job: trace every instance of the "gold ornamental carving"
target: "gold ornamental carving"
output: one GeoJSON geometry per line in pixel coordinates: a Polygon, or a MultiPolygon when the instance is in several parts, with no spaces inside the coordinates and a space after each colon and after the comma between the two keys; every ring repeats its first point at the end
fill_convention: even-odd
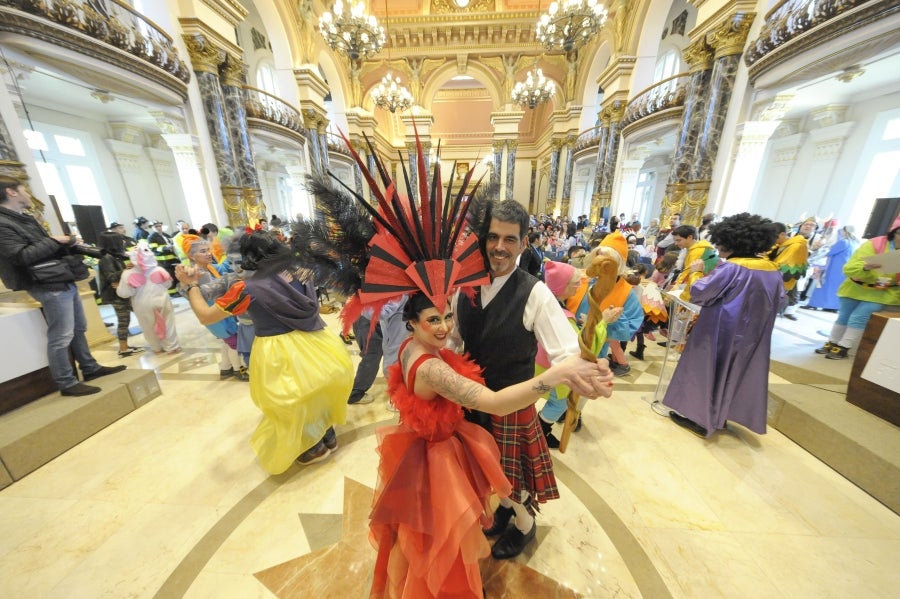
{"type": "Polygon", "coordinates": [[[182,36],[184,40],[191,60],[192,66],[195,71],[206,72],[218,75],[218,67],[225,59],[226,55],[225,51],[211,42],[204,36],[200,34],[190,34],[182,36]]]}
{"type": "Polygon", "coordinates": [[[492,149],[495,154],[502,152],[507,142],[504,140],[496,140],[492,142],[492,149]]]}
{"type": "Polygon", "coordinates": [[[238,87],[242,87],[246,81],[246,75],[249,67],[239,59],[235,58],[229,54],[222,66],[221,72],[223,85],[238,87]]]}
{"type": "Polygon", "coordinates": [[[472,12],[494,12],[497,0],[470,0],[467,6],[461,7],[453,0],[431,0],[430,15],[445,14],[452,14],[472,12]]]}
{"type": "Polygon", "coordinates": [[[508,152],[514,152],[517,150],[518,142],[517,140],[507,140],[506,143],[508,152]]]}
{"type": "Polygon", "coordinates": [[[713,50],[707,44],[705,38],[701,38],[688,45],[682,52],[682,57],[684,61],[688,63],[691,72],[703,71],[708,70],[712,67],[713,55],[713,50]]]}
{"type": "Polygon", "coordinates": [[[242,208],[242,188],[231,186],[222,186],[221,188],[223,203],[230,227],[243,227],[247,223],[242,208]]]}
{"type": "Polygon", "coordinates": [[[715,50],[715,59],[743,53],[748,34],[756,13],[737,13],[717,29],[707,34],[706,39],[707,44],[715,50]]]}

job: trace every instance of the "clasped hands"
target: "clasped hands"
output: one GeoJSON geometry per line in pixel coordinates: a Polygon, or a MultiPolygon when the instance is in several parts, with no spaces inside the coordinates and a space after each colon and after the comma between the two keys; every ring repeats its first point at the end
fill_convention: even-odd
{"type": "Polygon", "coordinates": [[[180,284],[185,285],[198,283],[200,275],[199,271],[196,267],[190,266],[179,265],[175,266],[175,275],[180,284]]]}
{"type": "Polygon", "coordinates": [[[590,398],[603,397],[610,397],[612,393],[614,376],[609,368],[607,359],[598,359],[594,361],[588,361],[576,354],[565,359],[561,364],[565,370],[564,382],[575,392],[584,397],[590,398]]]}

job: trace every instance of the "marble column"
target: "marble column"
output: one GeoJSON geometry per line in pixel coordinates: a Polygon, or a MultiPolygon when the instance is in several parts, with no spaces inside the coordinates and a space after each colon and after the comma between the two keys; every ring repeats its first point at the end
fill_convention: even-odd
{"type": "Polygon", "coordinates": [[[416,158],[417,152],[415,142],[407,142],[408,162],[408,171],[410,190],[414,197],[418,197],[418,179],[417,162],[416,158]]]}
{"type": "Polygon", "coordinates": [[[569,215],[571,200],[572,181],[574,169],[574,151],[576,138],[573,134],[566,138],[564,145],[566,152],[566,164],[564,174],[561,209],[561,214],[565,216],[569,215]]]}
{"type": "Polygon", "coordinates": [[[622,120],[626,106],[625,102],[616,100],[602,110],[604,122],[609,122],[606,147],[603,159],[600,186],[597,199],[599,209],[611,206],[612,193],[621,134],[622,120]]]}
{"type": "Polygon", "coordinates": [[[329,167],[328,154],[328,121],[323,120],[319,125],[318,134],[319,132],[319,151],[321,155],[319,159],[323,169],[327,171],[329,167]]]}
{"type": "MultiPolygon", "coordinates": [[[[363,184],[362,173],[360,167],[354,162],[353,168],[354,176],[354,184],[355,190],[361,197],[366,197],[363,184]]],[[[358,143],[353,143],[353,147],[363,160],[367,160],[367,151],[358,143]]]]}
{"type": "Polygon", "coordinates": [[[492,159],[493,169],[491,175],[491,185],[494,186],[499,187],[502,173],[502,158],[503,152],[506,142],[503,140],[496,140],[492,142],[493,155],[492,159]]]}
{"type": "Polygon", "coordinates": [[[529,191],[529,207],[531,213],[537,215],[539,211],[538,199],[536,196],[535,189],[536,185],[538,164],[536,160],[531,160],[531,171],[529,191]]]}
{"type": "Polygon", "coordinates": [[[737,13],[717,29],[707,34],[706,39],[708,45],[715,50],[714,60],[708,95],[708,101],[687,186],[687,195],[682,211],[682,223],[698,225],[707,203],[713,168],[716,160],[729,104],[744,45],[755,13],[737,13]]]}
{"type": "Polygon", "coordinates": [[[241,188],[242,208],[248,220],[240,225],[254,226],[266,213],[250,141],[245,105],[245,93],[243,87],[246,80],[246,64],[229,55],[220,69],[222,90],[230,136],[233,142],[235,158],[241,188]]]}
{"type": "Polygon", "coordinates": [[[681,55],[690,66],[690,81],[683,109],[682,124],[676,143],[673,160],[661,209],[661,222],[667,222],[672,213],[681,212],[684,205],[686,194],[686,186],[694,159],[698,142],[703,126],[712,69],[713,51],[707,44],[705,37],[690,44],[681,55]]]}
{"type": "Polygon", "coordinates": [[[599,137],[592,193],[591,198],[590,219],[592,223],[599,222],[600,210],[603,207],[600,202],[600,194],[601,182],[603,174],[603,165],[609,134],[609,120],[604,120],[601,113],[599,116],[601,124],[599,132],[599,137]]]}
{"type": "Polygon", "coordinates": [[[310,168],[314,172],[324,174],[328,166],[326,161],[323,161],[322,144],[322,140],[319,134],[319,130],[324,127],[325,117],[316,110],[312,109],[305,109],[302,113],[304,121],[303,125],[306,131],[306,147],[309,157],[310,168]]]}
{"type": "Polygon", "coordinates": [[[243,226],[246,222],[246,214],[242,209],[241,184],[228,123],[224,98],[218,75],[218,66],[225,58],[225,51],[214,44],[201,34],[183,35],[191,61],[203,103],[207,125],[219,179],[224,205],[230,226],[243,226]]]}
{"type": "Polygon", "coordinates": [[[547,208],[548,214],[555,215],[557,204],[556,200],[557,190],[557,181],[559,173],[559,166],[560,154],[562,146],[562,140],[555,139],[551,141],[551,154],[549,178],[549,185],[547,203],[547,208]]]}
{"type": "Polygon", "coordinates": [[[515,162],[518,142],[514,140],[507,140],[506,181],[506,192],[505,197],[508,201],[514,199],[515,162]]]}

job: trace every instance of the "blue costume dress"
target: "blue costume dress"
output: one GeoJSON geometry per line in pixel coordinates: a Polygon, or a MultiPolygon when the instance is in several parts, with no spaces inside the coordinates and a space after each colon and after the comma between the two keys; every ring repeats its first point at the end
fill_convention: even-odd
{"type": "Polygon", "coordinates": [[[846,239],[840,238],[832,245],[826,256],[825,272],[820,286],[815,287],[808,302],[808,306],[823,309],[837,310],[839,306],[838,289],[844,280],[843,268],[853,252],[853,245],[846,239]]]}
{"type": "Polygon", "coordinates": [[[733,258],[718,265],[707,275],[695,282],[691,289],[691,301],[702,307],[664,397],[663,404],[706,429],[707,437],[724,427],[726,420],[734,421],[759,434],[766,433],[768,382],[771,340],[775,317],[785,298],[783,279],[775,264],[763,258],[733,258]]]}

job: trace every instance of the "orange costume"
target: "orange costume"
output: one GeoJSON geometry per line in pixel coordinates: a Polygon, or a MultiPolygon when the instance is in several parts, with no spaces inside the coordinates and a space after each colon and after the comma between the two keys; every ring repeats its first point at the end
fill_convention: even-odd
{"type": "Polygon", "coordinates": [[[483,597],[479,561],[489,555],[490,547],[482,530],[491,524],[492,510],[487,502],[493,492],[502,497],[510,495],[511,487],[500,464],[499,450],[491,434],[479,426],[465,420],[460,406],[440,396],[430,400],[422,400],[412,392],[418,367],[427,359],[442,359],[461,375],[483,384],[479,367],[472,361],[449,350],[441,350],[440,357],[424,354],[410,369],[408,381],[404,381],[400,362],[389,369],[388,393],[400,413],[400,424],[378,429],[380,455],[379,482],[371,515],[370,538],[378,553],[370,597],[382,598],[483,597]]]}

